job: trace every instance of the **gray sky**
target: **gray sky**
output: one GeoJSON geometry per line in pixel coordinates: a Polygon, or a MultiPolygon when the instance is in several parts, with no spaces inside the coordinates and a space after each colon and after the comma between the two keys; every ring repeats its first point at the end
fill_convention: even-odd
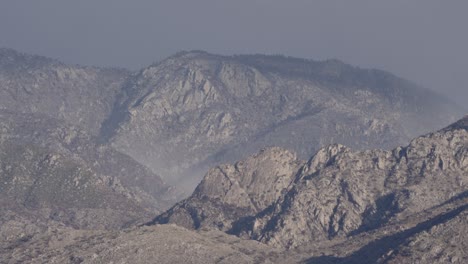
{"type": "Polygon", "coordinates": [[[437,0],[341,0],[232,0],[78,0],[0,0],[0,46],[13,48],[21,51],[53,57],[68,63],[91,65],[118,66],[137,69],[181,50],[201,49],[209,52],[223,54],[258,53],[279,54],[316,59],[336,58],[361,67],[373,67],[387,70],[446,95],[468,108],[468,0],[441,1],[437,0]]]}

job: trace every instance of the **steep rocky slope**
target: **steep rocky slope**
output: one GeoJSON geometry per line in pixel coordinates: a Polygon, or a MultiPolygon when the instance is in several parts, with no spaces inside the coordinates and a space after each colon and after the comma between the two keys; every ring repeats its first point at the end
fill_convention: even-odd
{"type": "Polygon", "coordinates": [[[39,113],[71,123],[80,127],[95,135],[99,130],[104,119],[110,114],[116,97],[123,83],[130,74],[128,71],[120,69],[107,69],[91,67],[70,66],[49,58],[21,53],[14,50],[2,48],[0,52],[0,108],[20,113],[39,113]]]}
{"type": "Polygon", "coordinates": [[[101,138],[132,157],[158,172],[169,181],[176,182],[181,178],[190,184],[196,184],[207,169],[221,162],[232,162],[268,146],[277,146],[293,150],[302,158],[310,157],[319,147],[334,143],[342,143],[354,148],[389,148],[406,143],[410,138],[449,124],[459,113],[454,105],[435,94],[383,71],[359,69],[334,60],[320,62],[277,56],[265,56],[259,55],[226,57],[196,51],[180,53],[161,62],[144,69],[130,78],[119,95],[113,111],[102,127],[101,138]]]}
{"type": "Polygon", "coordinates": [[[170,202],[171,197],[166,196],[168,188],[158,176],[129,157],[105,146],[98,146],[90,135],[74,126],[68,126],[57,120],[42,116],[27,114],[17,114],[0,110],[0,183],[0,202],[2,206],[1,215],[12,213],[32,219],[54,220],[78,228],[118,228],[133,222],[140,222],[151,217],[154,213],[167,207],[170,202]]]}
{"type": "MultiPolygon", "coordinates": [[[[393,223],[399,222],[402,229],[409,228],[413,223],[404,219],[446,204],[462,201],[460,208],[466,207],[466,199],[468,176],[468,116],[445,129],[412,140],[408,146],[395,148],[391,151],[377,150],[355,151],[341,145],[332,145],[321,149],[307,162],[302,162],[287,151],[273,148],[234,165],[222,165],[210,171],[192,195],[155,219],[153,223],[174,223],[188,228],[197,229],[204,228],[221,230],[247,238],[254,239],[279,248],[301,248],[305,246],[325,244],[377,230],[393,223]]],[[[416,222],[423,222],[429,218],[417,218],[416,222]]]]}

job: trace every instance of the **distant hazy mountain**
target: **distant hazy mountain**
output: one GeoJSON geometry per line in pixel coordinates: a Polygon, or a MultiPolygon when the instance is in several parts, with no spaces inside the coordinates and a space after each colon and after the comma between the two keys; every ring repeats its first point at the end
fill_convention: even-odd
{"type": "Polygon", "coordinates": [[[278,56],[253,55],[226,57],[196,51],[181,53],[142,70],[128,79],[117,99],[112,113],[103,125],[100,136],[103,141],[110,142],[116,148],[156,171],[170,182],[180,184],[179,178],[194,185],[208,168],[221,162],[231,162],[267,146],[278,146],[293,150],[302,158],[309,156],[322,146],[333,143],[341,143],[357,149],[376,148],[389,148],[406,143],[413,137],[447,125],[461,115],[456,106],[443,97],[383,71],[360,69],[335,60],[321,62],[278,56]]]}
{"type": "Polygon", "coordinates": [[[197,51],[180,53],[133,74],[125,70],[65,65],[52,59],[20,53],[10,49],[0,49],[0,108],[11,112],[41,114],[75,126],[98,138],[98,142],[103,145],[111,144],[114,148],[150,168],[170,183],[192,189],[209,167],[225,162],[233,162],[268,146],[277,146],[293,150],[302,158],[310,157],[319,147],[338,142],[357,149],[380,148],[388,149],[407,142],[412,137],[447,125],[460,115],[460,110],[445,98],[383,71],[356,68],[336,60],[316,61],[277,56],[252,55],[234,56],[220,56],[197,51]]]}
{"type": "Polygon", "coordinates": [[[9,49],[0,49],[0,109],[21,113],[42,114],[79,127],[98,139],[99,144],[111,146],[151,169],[169,183],[192,190],[208,168],[223,162],[233,162],[268,146],[278,146],[295,151],[300,158],[306,158],[325,145],[339,143],[358,149],[375,148],[390,148],[406,143],[412,137],[445,126],[461,115],[460,110],[445,98],[383,71],[356,68],[336,60],[316,61],[277,56],[252,55],[234,56],[220,56],[197,51],[179,53],[159,63],[132,74],[125,70],[66,65],[51,59],[19,53],[9,49]]]}
{"type": "Polygon", "coordinates": [[[380,259],[408,260],[425,259],[437,260],[442,263],[450,258],[461,260],[468,257],[466,250],[465,235],[458,234],[458,230],[466,230],[466,210],[468,206],[468,116],[443,130],[416,138],[407,147],[399,147],[390,151],[378,150],[355,151],[341,145],[332,145],[321,149],[307,162],[299,160],[290,152],[277,148],[268,149],[233,165],[223,165],[210,170],[191,196],[155,219],[153,223],[174,223],[190,229],[220,230],[246,238],[257,240],[275,247],[311,251],[315,254],[321,250],[336,257],[347,257],[340,260],[346,263],[366,259],[373,263],[380,259]],[[426,232],[430,232],[436,238],[429,238],[426,232]],[[404,252],[414,252],[414,256],[409,256],[404,252]],[[447,226],[444,230],[436,226],[447,226]]]}

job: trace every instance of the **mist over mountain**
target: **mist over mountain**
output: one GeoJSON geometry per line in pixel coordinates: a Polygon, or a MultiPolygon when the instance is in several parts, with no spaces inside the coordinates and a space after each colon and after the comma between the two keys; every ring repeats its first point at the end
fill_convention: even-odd
{"type": "Polygon", "coordinates": [[[302,158],[308,157],[321,147],[333,143],[341,143],[356,148],[391,148],[407,142],[412,137],[447,125],[463,114],[460,108],[445,98],[384,71],[360,69],[335,60],[321,62],[280,56],[251,55],[231,56],[221,56],[199,51],[179,53],[159,63],[143,69],[129,78],[118,96],[112,112],[103,124],[100,135],[101,139],[159,173],[164,179],[173,184],[194,186],[209,167],[225,162],[232,162],[267,146],[278,146],[293,150],[302,158]]]}

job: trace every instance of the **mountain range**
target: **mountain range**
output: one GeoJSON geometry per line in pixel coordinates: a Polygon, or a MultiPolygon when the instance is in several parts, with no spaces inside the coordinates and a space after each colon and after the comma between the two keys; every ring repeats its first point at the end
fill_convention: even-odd
{"type": "Polygon", "coordinates": [[[260,55],[221,56],[199,51],[182,52],[135,72],[123,69],[67,65],[56,60],[2,48],[0,52],[0,205],[0,259],[6,263],[129,263],[172,263],[176,262],[197,263],[415,263],[464,263],[468,257],[466,241],[468,156],[468,118],[459,107],[443,96],[381,70],[357,68],[337,60],[316,61],[282,56],[260,55]]]}
{"type": "Polygon", "coordinates": [[[51,59],[19,53],[13,50],[1,49],[0,54],[0,109],[24,113],[39,113],[77,126],[96,138],[99,144],[109,145],[149,168],[169,184],[174,185],[186,193],[190,193],[208,169],[220,163],[236,161],[265,147],[277,146],[292,150],[302,158],[306,158],[322,147],[335,142],[355,148],[382,148],[389,149],[408,142],[412,138],[450,124],[463,114],[459,107],[443,97],[384,71],[357,68],[335,60],[317,61],[277,56],[253,55],[221,56],[199,51],[182,52],[134,73],[120,69],[107,69],[66,65],[51,59]]]}

